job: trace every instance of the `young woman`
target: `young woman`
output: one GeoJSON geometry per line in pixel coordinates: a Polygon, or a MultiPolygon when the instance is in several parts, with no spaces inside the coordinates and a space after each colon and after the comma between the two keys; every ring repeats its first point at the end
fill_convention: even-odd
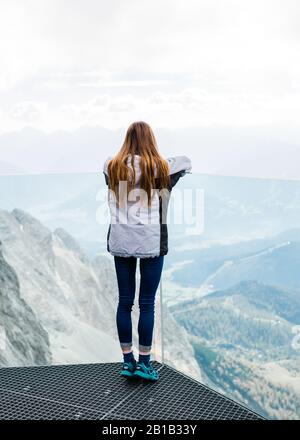
{"type": "Polygon", "coordinates": [[[160,280],[163,266],[164,258],[168,251],[168,234],[166,220],[167,210],[170,192],[181,176],[191,170],[191,160],[185,156],[179,156],[165,159],[159,154],[155,137],[151,127],[146,123],[141,121],[132,123],[128,128],[124,142],[120,150],[115,157],[108,157],[104,163],[103,168],[106,183],[108,187],[108,197],[111,219],[107,235],[107,250],[113,255],[117,278],[119,294],[119,300],[116,317],[117,328],[120,344],[123,354],[123,366],[120,374],[127,377],[137,376],[154,381],[159,379],[158,372],[153,368],[150,359],[154,321],[155,296],[160,280]],[[139,345],[139,358],[137,363],[132,352],[132,328],[131,313],[134,302],[136,287],[136,273],[137,259],[139,259],[140,280],[139,295],[139,306],[140,312],[138,325],[139,345]]]}

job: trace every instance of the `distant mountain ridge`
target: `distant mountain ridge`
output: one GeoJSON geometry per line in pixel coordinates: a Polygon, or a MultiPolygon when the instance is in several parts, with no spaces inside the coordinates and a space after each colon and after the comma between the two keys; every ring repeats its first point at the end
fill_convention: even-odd
{"type": "Polygon", "coordinates": [[[261,283],[256,280],[244,280],[236,285],[224,290],[214,292],[210,294],[210,298],[224,298],[235,297],[235,299],[244,297],[250,305],[256,307],[257,309],[272,313],[292,323],[293,324],[300,325],[300,292],[296,290],[281,289],[261,283]]]}
{"type": "MultiPolygon", "coordinates": [[[[206,249],[183,251],[181,257],[184,259],[192,259],[193,261],[188,265],[174,273],[174,281],[184,285],[200,286],[203,283],[212,285],[214,289],[226,288],[245,280],[254,280],[283,288],[300,289],[300,229],[292,229],[281,233],[273,237],[267,239],[243,241],[239,243],[231,245],[216,245],[206,249]]],[[[175,262],[181,253],[175,254],[175,262]]]]}
{"type": "Polygon", "coordinates": [[[169,308],[175,318],[190,334],[202,337],[209,343],[221,348],[225,346],[229,349],[245,351],[246,358],[250,352],[268,358],[272,355],[272,359],[295,355],[291,346],[292,326],[300,321],[300,299],[299,295],[281,290],[255,281],[243,281],[227,289],[214,292],[201,299],[195,299],[169,308]]]}
{"type": "Polygon", "coordinates": [[[213,292],[201,298],[194,298],[169,308],[174,318],[187,332],[194,347],[197,359],[202,370],[205,381],[244,403],[251,404],[252,408],[268,416],[276,418],[299,418],[300,396],[299,392],[300,360],[299,353],[292,345],[294,325],[300,325],[300,295],[297,289],[281,289],[253,280],[244,280],[225,289],[213,292]]]}

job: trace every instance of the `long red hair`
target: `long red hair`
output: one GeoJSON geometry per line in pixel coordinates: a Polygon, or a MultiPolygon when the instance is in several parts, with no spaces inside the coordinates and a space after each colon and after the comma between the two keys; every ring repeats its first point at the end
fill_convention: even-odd
{"type": "Polygon", "coordinates": [[[151,206],[152,195],[152,191],[158,184],[159,188],[168,188],[169,184],[169,169],[167,161],[161,157],[158,150],[156,140],[153,131],[147,122],[139,121],[131,124],[127,130],[124,142],[120,150],[117,154],[108,164],[109,188],[113,190],[118,200],[118,189],[120,181],[127,181],[127,193],[135,187],[135,181],[134,156],[136,154],[140,156],[140,167],[141,171],[140,188],[144,190],[147,195],[148,202],[148,206],[151,206]],[[131,155],[131,167],[128,167],[127,162],[131,155]]]}

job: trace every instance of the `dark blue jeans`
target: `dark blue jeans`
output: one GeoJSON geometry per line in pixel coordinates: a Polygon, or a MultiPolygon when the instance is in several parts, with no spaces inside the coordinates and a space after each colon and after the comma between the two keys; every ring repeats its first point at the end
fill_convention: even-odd
{"type": "MultiPolygon", "coordinates": [[[[139,345],[139,351],[150,351],[151,349],[154,324],[154,317],[155,295],[160,281],[164,260],[164,256],[157,256],[159,257],[140,258],[140,274],[139,305],[140,312],[138,325],[139,345]]],[[[119,257],[115,256],[114,259],[117,277],[119,294],[119,301],[117,309],[116,319],[119,339],[121,347],[125,349],[132,347],[132,326],[131,313],[136,291],[136,274],[137,258],[133,257],[119,257]]]]}

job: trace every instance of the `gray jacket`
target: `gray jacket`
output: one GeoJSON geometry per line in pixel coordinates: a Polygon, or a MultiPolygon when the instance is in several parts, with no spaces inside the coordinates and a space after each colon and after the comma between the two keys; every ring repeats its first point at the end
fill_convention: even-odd
{"type": "MultiPolygon", "coordinates": [[[[136,176],[136,183],[134,192],[128,199],[126,208],[121,209],[118,207],[114,197],[109,193],[108,200],[111,217],[107,235],[107,249],[113,256],[130,257],[132,256],[141,258],[154,257],[168,254],[168,233],[166,220],[166,214],[168,203],[162,193],[154,192],[150,208],[141,206],[138,199],[139,183],[141,174],[140,167],[140,155],[134,155],[134,165],[136,176]]],[[[191,160],[186,156],[171,157],[166,159],[169,165],[170,185],[167,192],[170,194],[172,189],[179,179],[191,170],[191,160]]],[[[108,185],[108,163],[112,157],[108,157],[102,166],[106,184],[108,185]]],[[[129,157],[128,164],[131,168],[131,161],[129,157]]]]}

